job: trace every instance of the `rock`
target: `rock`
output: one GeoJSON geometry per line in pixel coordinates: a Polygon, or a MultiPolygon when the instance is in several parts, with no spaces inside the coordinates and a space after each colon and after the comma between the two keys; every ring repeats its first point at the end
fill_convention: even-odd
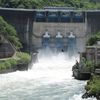
{"type": "Polygon", "coordinates": [[[85,92],[82,96],[83,99],[86,98],[90,97],[89,96],[87,92],[85,92]]]}
{"type": "Polygon", "coordinates": [[[96,100],[100,100],[100,96],[96,97],[98,99],[96,100]]]}

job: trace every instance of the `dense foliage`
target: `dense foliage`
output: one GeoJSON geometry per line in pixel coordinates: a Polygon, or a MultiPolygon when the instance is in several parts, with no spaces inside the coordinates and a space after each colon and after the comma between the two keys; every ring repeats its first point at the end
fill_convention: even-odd
{"type": "Polygon", "coordinates": [[[33,9],[38,9],[42,8],[46,6],[47,8],[47,6],[60,7],[75,7],[77,9],[100,9],[100,1],[98,0],[0,0],[0,6],[3,7],[14,8],[18,8],[33,9]]]}
{"type": "Polygon", "coordinates": [[[21,53],[17,53],[17,57],[19,58],[18,63],[19,64],[25,64],[29,62],[30,60],[31,62],[31,56],[27,53],[19,52],[21,53]]]}
{"type": "Polygon", "coordinates": [[[18,49],[22,48],[22,44],[19,42],[19,38],[17,37],[17,33],[13,26],[9,25],[6,21],[5,22],[1,16],[0,17],[0,35],[1,33],[4,37],[5,38],[15,45],[17,48],[18,49]]]}
{"type": "Polygon", "coordinates": [[[97,67],[98,69],[99,63],[91,61],[87,61],[83,67],[83,71],[84,70],[88,72],[94,72],[94,71],[97,67]]]}
{"type": "Polygon", "coordinates": [[[18,61],[12,58],[7,60],[6,60],[2,62],[0,62],[0,71],[9,69],[10,68],[15,67],[18,63],[18,61]]]}
{"type": "MultiPolygon", "coordinates": [[[[88,97],[93,96],[97,98],[99,98],[100,96],[100,71],[95,72],[97,71],[95,71],[96,67],[98,69],[100,69],[99,65],[100,67],[100,63],[95,62],[91,61],[87,61],[84,67],[82,68],[86,71],[92,72],[91,73],[91,77],[89,81],[88,81],[86,86],[85,87],[86,90],[88,94],[88,97]]],[[[86,46],[87,45],[91,46],[97,44],[97,41],[100,41],[100,30],[98,33],[90,36],[86,42],[86,46]]]]}
{"type": "Polygon", "coordinates": [[[12,68],[18,65],[25,64],[29,63],[31,60],[31,56],[30,55],[26,53],[20,52],[21,53],[17,53],[17,55],[16,59],[13,58],[3,61],[4,62],[0,61],[0,71],[10,69],[8,68],[12,68]]]}
{"type": "Polygon", "coordinates": [[[86,45],[93,46],[91,45],[97,44],[97,41],[100,41],[100,30],[98,33],[90,36],[86,42],[86,45]]]}
{"type": "Polygon", "coordinates": [[[100,77],[97,75],[92,73],[91,75],[91,79],[87,82],[87,84],[85,88],[88,92],[89,96],[93,96],[94,94],[95,97],[99,97],[100,93],[100,77]]]}

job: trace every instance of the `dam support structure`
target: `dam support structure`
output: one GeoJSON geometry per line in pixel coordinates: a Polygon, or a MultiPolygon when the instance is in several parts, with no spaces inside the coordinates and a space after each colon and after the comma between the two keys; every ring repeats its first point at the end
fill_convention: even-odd
{"type": "Polygon", "coordinates": [[[47,31],[50,36],[49,43],[50,48],[55,48],[56,37],[58,33],[59,30],[61,32],[59,33],[63,36],[62,43],[62,49],[63,47],[65,51],[66,50],[68,49],[68,36],[69,36],[71,31],[73,31],[73,35],[75,36],[75,44],[76,50],[77,52],[81,52],[84,51],[85,47],[85,43],[87,39],[90,35],[95,34],[100,30],[100,11],[90,10],[92,11],[82,10],[76,10],[72,7],[61,7],[43,7],[45,8],[41,10],[33,9],[23,9],[5,8],[0,8],[0,15],[10,24],[17,30],[18,36],[23,46],[23,47],[22,51],[29,52],[33,52],[43,47],[43,41],[42,41],[44,33],[47,31]]]}
{"type": "Polygon", "coordinates": [[[34,32],[32,37],[33,39],[32,38],[32,43],[36,49],[38,43],[38,48],[41,47],[42,43],[42,38],[41,38],[45,32],[45,30],[48,30],[48,34],[50,34],[51,38],[50,36],[50,41],[49,43],[51,44],[49,44],[51,48],[55,48],[57,46],[57,42],[55,46],[55,43],[57,39],[58,38],[54,38],[58,35],[58,31],[60,31],[60,34],[63,36],[60,43],[61,43],[60,46],[60,47],[65,49],[66,51],[68,48],[68,36],[69,36],[71,31],[73,31],[74,36],[75,34],[76,39],[75,44],[76,42],[76,50],[77,52],[82,51],[83,51],[85,47],[85,43],[88,36],[88,34],[86,32],[86,24],[84,23],[56,23],[50,22],[52,23],[47,23],[41,22],[43,23],[39,22],[34,22],[33,25],[34,23],[33,27],[34,25],[33,30],[34,32]]]}

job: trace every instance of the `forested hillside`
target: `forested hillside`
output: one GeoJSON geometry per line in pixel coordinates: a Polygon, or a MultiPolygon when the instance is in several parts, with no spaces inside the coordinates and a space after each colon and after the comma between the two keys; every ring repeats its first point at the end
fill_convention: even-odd
{"type": "Polygon", "coordinates": [[[100,9],[100,0],[0,0],[0,7],[14,8],[18,8],[31,9],[42,9],[44,7],[48,7],[46,6],[52,7],[50,6],[57,7],[75,7],[77,9],[96,9],[94,10],[99,9],[100,9]]]}

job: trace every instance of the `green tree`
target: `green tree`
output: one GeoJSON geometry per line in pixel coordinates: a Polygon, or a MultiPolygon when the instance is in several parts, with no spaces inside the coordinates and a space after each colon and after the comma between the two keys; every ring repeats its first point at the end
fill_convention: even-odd
{"type": "Polygon", "coordinates": [[[27,53],[25,53],[21,52],[17,54],[18,59],[19,57],[18,64],[26,64],[31,61],[31,56],[27,53]]]}
{"type": "Polygon", "coordinates": [[[100,0],[0,0],[0,6],[3,7],[14,8],[18,8],[33,9],[40,9],[46,6],[46,7],[48,6],[52,6],[55,7],[53,6],[58,7],[75,7],[77,9],[99,9],[100,7],[100,0]]]}
{"type": "Polygon", "coordinates": [[[9,61],[7,59],[4,63],[4,64],[6,67],[8,69],[12,67],[9,61]]]}
{"type": "Polygon", "coordinates": [[[86,83],[88,83],[85,87],[86,91],[88,91],[89,96],[93,96],[98,97],[100,94],[100,77],[97,75],[92,73],[91,75],[91,79],[86,83]]]}
{"type": "Polygon", "coordinates": [[[100,41],[100,30],[97,34],[93,35],[92,35],[87,39],[86,44],[87,45],[91,45],[91,46],[98,43],[96,42],[99,41],[100,41]]]}
{"type": "Polygon", "coordinates": [[[16,49],[18,49],[22,48],[22,44],[20,43],[18,37],[17,38],[17,33],[13,26],[9,25],[6,21],[5,22],[1,16],[0,17],[0,33],[8,40],[18,48],[16,49]]]}

